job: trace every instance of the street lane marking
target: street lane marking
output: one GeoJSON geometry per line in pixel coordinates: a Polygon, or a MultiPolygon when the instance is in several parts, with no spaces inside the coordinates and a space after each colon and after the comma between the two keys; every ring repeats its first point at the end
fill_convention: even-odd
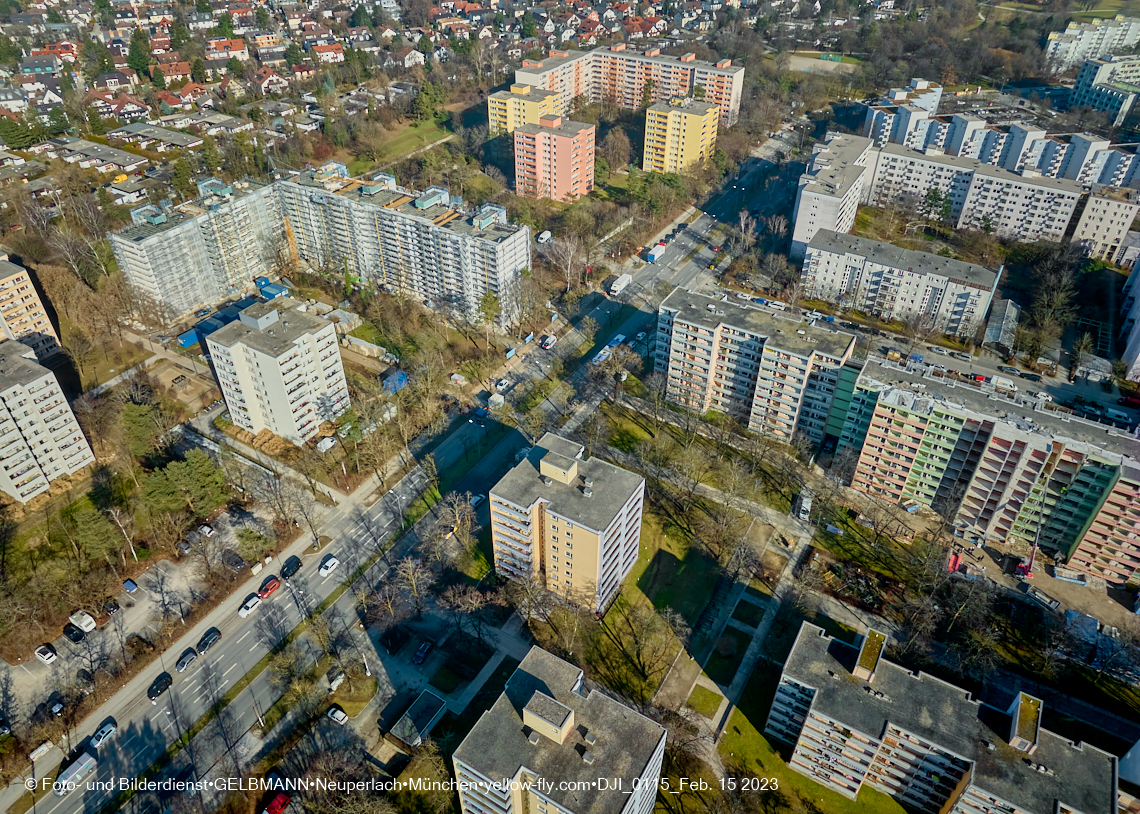
{"type": "Polygon", "coordinates": [[[247,630],[236,642],[240,644],[247,636],[249,636],[252,631],[251,630],[247,630]]]}
{"type": "Polygon", "coordinates": [[[250,648],[249,652],[254,652],[252,651],[256,650],[259,645],[260,644],[256,643],[250,648]]]}
{"type": "Polygon", "coordinates": [[[223,674],[223,678],[225,678],[231,672],[238,667],[238,663],[234,663],[233,665],[226,670],[223,674]]]}

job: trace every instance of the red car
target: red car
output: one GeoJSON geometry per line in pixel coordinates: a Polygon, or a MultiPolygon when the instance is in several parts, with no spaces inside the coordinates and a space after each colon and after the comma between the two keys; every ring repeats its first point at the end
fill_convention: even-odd
{"type": "Polygon", "coordinates": [[[276,576],[272,576],[264,581],[258,592],[258,596],[262,599],[266,599],[270,596],[280,587],[281,583],[279,579],[276,576]]]}

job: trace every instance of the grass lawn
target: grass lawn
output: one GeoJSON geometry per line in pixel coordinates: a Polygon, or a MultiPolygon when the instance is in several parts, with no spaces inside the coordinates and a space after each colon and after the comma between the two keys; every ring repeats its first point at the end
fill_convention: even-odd
{"type": "Polygon", "coordinates": [[[744,624],[754,628],[758,625],[765,613],[765,609],[757,604],[748,601],[742,600],[737,605],[732,615],[733,618],[744,624]]]}
{"type": "Polygon", "coordinates": [[[719,684],[726,685],[731,684],[743,659],[745,652],[752,640],[751,635],[739,630],[729,627],[723,633],[717,642],[704,668],[704,673],[719,684]]]}
{"type": "Polygon", "coordinates": [[[462,682],[459,676],[446,665],[444,665],[437,670],[430,680],[429,684],[445,694],[453,692],[459,687],[462,682]]]}
{"type": "Polygon", "coordinates": [[[451,754],[467,735],[484,712],[492,706],[502,692],[506,682],[520,664],[518,660],[506,656],[475,695],[462,714],[458,716],[447,714],[433,730],[434,737],[442,744],[448,744],[444,750],[444,757],[450,761],[451,754]]]}
{"type": "Polygon", "coordinates": [[[412,152],[449,135],[448,131],[433,119],[410,124],[397,134],[391,137],[377,161],[371,161],[361,158],[354,158],[348,165],[349,173],[354,176],[360,175],[378,167],[399,160],[412,152]]]}
{"type": "Polygon", "coordinates": [[[631,572],[630,578],[642,594],[657,608],[671,607],[683,616],[690,625],[695,623],[708,601],[719,572],[718,564],[695,546],[690,545],[687,534],[651,504],[647,504],[643,519],[640,555],[631,572]]]}
{"type": "Polygon", "coordinates": [[[706,718],[712,718],[723,701],[723,696],[703,686],[695,686],[688,700],[688,706],[698,713],[706,718]]]}
{"type": "Polygon", "coordinates": [[[773,596],[773,592],[764,582],[759,579],[754,578],[750,580],[749,584],[746,588],[746,592],[751,595],[760,599],[767,600],[773,596]]]}
{"type": "Polygon", "coordinates": [[[863,787],[856,801],[851,801],[788,768],[785,757],[761,735],[780,675],[778,666],[760,660],[750,677],[737,707],[733,712],[719,745],[720,755],[729,773],[738,772],[773,778],[778,782],[778,792],[763,792],[767,795],[780,795],[780,799],[772,799],[771,811],[797,810],[798,806],[791,804],[791,798],[798,797],[806,803],[803,809],[830,814],[904,814],[904,808],[887,795],[863,787]]]}
{"type": "Polygon", "coordinates": [[[351,688],[347,681],[332,695],[331,701],[339,705],[350,718],[356,718],[375,695],[378,689],[378,680],[376,675],[357,682],[355,687],[351,688]]]}
{"type": "MultiPolygon", "coordinates": [[[[140,346],[129,342],[120,342],[117,338],[109,337],[106,341],[107,351],[99,350],[89,356],[79,371],[81,388],[79,392],[83,392],[109,380],[153,355],[140,346]]],[[[60,314],[60,341],[66,346],[76,331],[75,327],[60,314]]],[[[68,365],[64,365],[64,370],[59,374],[64,378],[73,378],[66,375],[74,370],[68,365]]]]}

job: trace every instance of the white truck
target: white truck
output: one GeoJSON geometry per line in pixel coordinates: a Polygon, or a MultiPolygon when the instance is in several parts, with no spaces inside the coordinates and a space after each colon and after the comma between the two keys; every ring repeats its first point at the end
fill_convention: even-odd
{"type": "Polygon", "coordinates": [[[96,756],[89,752],[85,751],[71,764],[59,774],[53,786],[53,791],[56,796],[63,797],[81,785],[82,781],[96,768],[97,762],[96,756]]]}
{"type": "Polygon", "coordinates": [[[1008,392],[1017,392],[1018,388],[1011,379],[1000,376],[991,376],[991,382],[996,389],[1008,392]]]}
{"type": "Polygon", "coordinates": [[[610,288],[610,292],[611,296],[617,296],[629,286],[632,281],[632,276],[628,272],[617,277],[611,285],[610,288]]]}

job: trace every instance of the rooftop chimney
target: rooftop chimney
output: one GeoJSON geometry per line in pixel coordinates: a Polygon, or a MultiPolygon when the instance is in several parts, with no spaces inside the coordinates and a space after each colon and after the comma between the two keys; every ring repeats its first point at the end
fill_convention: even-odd
{"type": "Polygon", "coordinates": [[[857,662],[852,672],[855,677],[864,680],[869,683],[873,681],[874,675],[885,644],[885,635],[871,628],[866,635],[862,644],[857,662]]]}

